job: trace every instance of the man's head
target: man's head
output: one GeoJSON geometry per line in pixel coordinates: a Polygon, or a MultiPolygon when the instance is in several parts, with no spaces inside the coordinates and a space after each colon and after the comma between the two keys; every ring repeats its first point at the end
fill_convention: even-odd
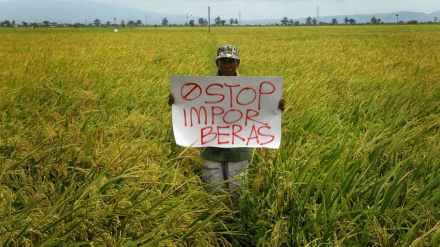
{"type": "Polygon", "coordinates": [[[236,71],[239,66],[240,62],[238,49],[236,46],[230,45],[222,45],[217,49],[217,53],[216,64],[220,73],[220,75],[225,76],[236,76],[236,71]]]}

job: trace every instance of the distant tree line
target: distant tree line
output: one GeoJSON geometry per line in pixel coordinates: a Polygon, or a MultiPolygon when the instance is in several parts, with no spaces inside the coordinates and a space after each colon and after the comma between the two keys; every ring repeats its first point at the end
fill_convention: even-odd
{"type": "Polygon", "coordinates": [[[101,27],[106,27],[121,26],[123,27],[128,26],[132,27],[139,26],[143,26],[142,21],[140,20],[135,21],[131,20],[127,22],[123,21],[122,19],[119,25],[114,22],[107,21],[106,23],[102,23],[99,19],[95,19],[94,22],[86,24],[82,23],[71,23],[59,24],[56,22],[51,22],[46,20],[40,23],[35,22],[33,23],[29,23],[25,22],[17,23],[13,21],[6,20],[2,22],[0,22],[0,26],[3,27],[82,27],[86,26],[101,27]]]}
{"type": "MultiPolygon", "coordinates": [[[[330,23],[322,22],[318,23],[317,19],[313,18],[309,16],[305,19],[305,23],[303,24],[302,24],[298,21],[293,21],[293,20],[286,17],[285,17],[280,21],[281,25],[291,25],[295,26],[304,25],[337,25],[339,24],[337,19],[333,17],[330,23]]],[[[379,18],[377,18],[373,16],[369,22],[365,24],[369,24],[376,25],[382,24],[386,24],[379,18]]],[[[396,14],[396,22],[394,23],[403,24],[418,24],[420,23],[416,20],[411,20],[406,22],[406,23],[402,21],[398,21],[398,14],[396,14]]],[[[343,21],[344,21],[344,24],[348,24],[355,25],[357,21],[351,18],[345,17],[343,21]]],[[[434,22],[426,22],[429,23],[437,23],[439,18],[435,17],[434,18],[434,22]]]]}
{"type": "MultiPolygon", "coordinates": [[[[116,18],[112,21],[114,22],[108,21],[104,23],[97,19],[90,23],[77,23],[59,24],[55,22],[51,22],[46,20],[40,23],[35,22],[31,23],[26,22],[16,23],[15,20],[11,21],[7,20],[0,22],[0,27],[133,27],[148,26],[140,20],[131,20],[127,21],[121,20],[117,25],[116,18]]],[[[309,16],[305,19],[305,23],[301,23],[297,20],[295,21],[286,17],[281,19],[280,23],[270,24],[268,25],[275,25],[294,26],[305,25],[309,26],[314,25],[339,25],[337,18],[332,18],[331,23],[321,22],[318,23],[318,20],[309,16]]],[[[237,18],[230,18],[229,22],[223,19],[218,15],[214,20],[213,25],[217,26],[234,25],[238,25],[240,24],[237,18]]],[[[373,16],[367,24],[376,25],[385,24],[380,18],[373,16]]],[[[419,24],[418,20],[412,20],[405,22],[399,20],[399,15],[396,14],[396,24],[419,24]]],[[[357,24],[355,19],[345,17],[342,23],[353,25],[357,24]]],[[[205,26],[209,24],[208,20],[203,18],[198,18],[198,25],[205,26]]],[[[167,26],[171,25],[166,17],[162,19],[161,26],[167,26]]],[[[189,20],[184,26],[195,26],[196,24],[195,20],[189,20]]],[[[424,22],[427,23],[431,23],[438,24],[438,18],[434,16],[434,22],[424,22]]],[[[175,27],[180,25],[174,24],[175,27]]]]}
{"type": "MultiPolygon", "coordinates": [[[[201,27],[202,26],[208,25],[208,23],[207,19],[201,18],[198,19],[198,23],[201,27]]],[[[166,17],[162,19],[162,26],[168,26],[169,24],[169,22],[167,18],[166,17]]],[[[195,22],[195,20],[189,20],[189,22],[184,25],[194,26],[196,25],[195,22]]]]}

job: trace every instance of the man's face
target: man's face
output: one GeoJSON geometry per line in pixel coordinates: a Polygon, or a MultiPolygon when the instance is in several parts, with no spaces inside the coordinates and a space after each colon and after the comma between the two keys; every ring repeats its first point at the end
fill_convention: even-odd
{"type": "Polygon", "coordinates": [[[221,75],[224,76],[236,76],[236,71],[239,66],[240,62],[240,60],[238,60],[231,58],[219,58],[216,62],[216,63],[221,75]]]}

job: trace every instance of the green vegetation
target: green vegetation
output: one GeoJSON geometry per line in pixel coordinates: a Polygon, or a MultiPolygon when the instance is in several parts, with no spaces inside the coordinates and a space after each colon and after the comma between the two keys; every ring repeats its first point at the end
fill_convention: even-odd
{"type": "Polygon", "coordinates": [[[0,29],[0,243],[7,246],[225,246],[229,243],[251,246],[436,246],[440,243],[440,107],[439,25],[417,26],[255,27],[213,28],[209,35],[206,28],[155,28],[121,29],[115,34],[112,29],[0,29]],[[280,150],[256,149],[239,212],[231,212],[227,205],[227,195],[210,195],[204,192],[200,178],[200,162],[197,149],[177,147],[173,140],[170,108],[166,105],[170,75],[212,75],[215,71],[214,57],[217,45],[231,42],[240,48],[242,61],[240,73],[251,76],[284,76],[283,92],[288,105],[283,114],[283,138],[280,150]]]}

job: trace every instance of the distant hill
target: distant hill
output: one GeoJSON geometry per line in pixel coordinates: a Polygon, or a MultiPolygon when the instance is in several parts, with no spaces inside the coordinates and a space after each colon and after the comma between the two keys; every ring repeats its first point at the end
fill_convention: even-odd
{"type": "Polygon", "coordinates": [[[428,21],[434,22],[434,17],[440,18],[440,11],[434,12],[430,14],[427,14],[420,12],[400,11],[402,12],[382,13],[373,14],[351,15],[347,16],[343,15],[333,16],[328,16],[320,18],[320,21],[330,23],[333,18],[336,18],[338,21],[338,23],[344,23],[345,16],[350,19],[354,19],[358,23],[367,23],[372,21],[370,20],[374,17],[377,19],[381,19],[381,22],[386,23],[395,23],[399,21],[407,22],[412,20],[416,20],[419,22],[430,22],[428,21]]]}
{"type": "MultiPolygon", "coordinates": [[[[104,3],[100,3],[83,1],[74,1],[56,2],[47,0],[38,2],[30,1],[0,1],[0,21],[8,20],[10,21],[14,20],[18,23],[24,22],[39,22],[48,21],[62,23],[93,23],[95,19],[99,19],[103,24],[107,22],[115,22],[118,24],[123,20],[127,21],[132,20],[134,21],[141,20],[143,24],[147,24],[152,25],[157,24],[161,24],[163,18],[167,18],[170,24],[185,24],[187,20],[187,15],[173,15],[127,8],[119,8],[104,3]]],[[[338,23],[344,23],[345,17],[353,19],[358,23],[365,23],[370,22],[372,17],[379,19],[385,23],[396,23],[397,19],[396,14],[398,14],[398,20],[405,22],[412,20],[416,20],[419,22],[434,22],[435,17],[440,18],[440,10],[429,14],[405,11],[406,12],[382,13],[375,14],[353,15],[323,16],[319,17],[319,21],[330,23],[333,18],[337,19],[338,23]]],[[[280,16],[279,19],[260,19],[242,20],[241,24],[246,25],[260,24],[262,25],[279,23],[284,16],[280,16]]],[[[300,17],[290,16],[286,16],[287,18],[304,24],[307,16],[300,17]]],[[[313,19],[317,16],[311,16],[313,19]]]]}
{"type": "MultiPolygon", "coordinates": [[[[319,17],[319,22],[331,23],[332,19],[335,17],[339,24],[343,24],[346,17],[349,19],[354,19],[358,23],[369,23],[374,16],[377,19],[381,19],[381,22],[386,23],[397,23],[397,19],[400,23],[401,21],[406,22],[413,20],[417,20],[419,22],[434,22],[437,16],[439,24],[440,22],[440,11],[432,12],[434,13],[427,14],[420,12],[400,11],[402,12],[382,13],[372,14],[350,15],[345,15],[325,16],[319,17]],[[397,18],[396,13],[398,16],[397,18]]],[[[283,16],[278,19],[250,20],[246,20],[242,21],[242,24],[273,24],[278,23],[279,25],[283,16]]],[[[303,24],[309,16],[299,18],[294,18],[287,16],[288,20],[298,21],[303,24]]],[[[316,16],[310,16],[312,18],[316,19],[316,16]]]]}

